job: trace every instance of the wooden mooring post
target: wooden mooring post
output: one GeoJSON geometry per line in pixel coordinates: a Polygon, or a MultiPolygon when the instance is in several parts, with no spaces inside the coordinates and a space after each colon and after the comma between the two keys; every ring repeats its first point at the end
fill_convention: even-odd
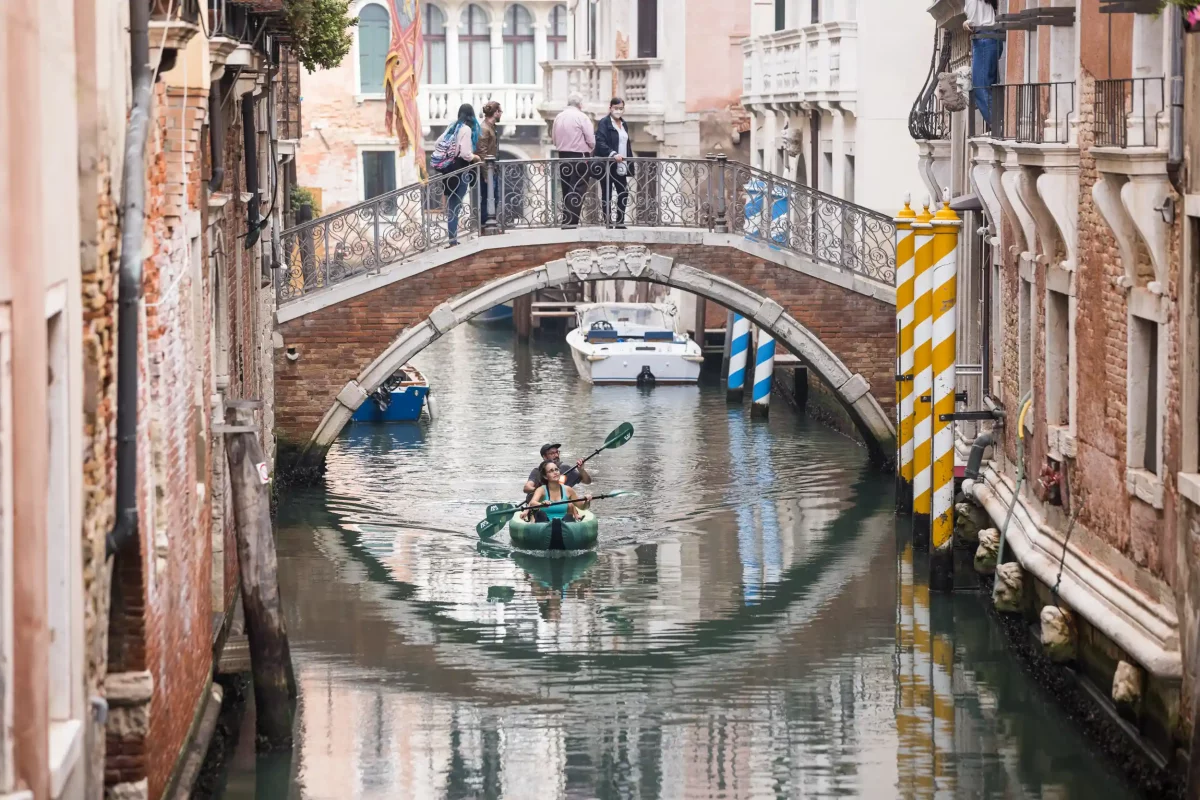
{"type": "Polygon", "coordinates": [[[297,695],[278,582],[277,558],[272,531],[269,496],[269,467],[258,439],[258,428],[252,421],[252,411],[262,406],[259,401],[226,400],[226,425],[214,426],[214,431],[224,434],[233,499],[242,602],[254,687],[257,748],[260,752],[287,749],[292,746],[293,701],[297,695]]]}

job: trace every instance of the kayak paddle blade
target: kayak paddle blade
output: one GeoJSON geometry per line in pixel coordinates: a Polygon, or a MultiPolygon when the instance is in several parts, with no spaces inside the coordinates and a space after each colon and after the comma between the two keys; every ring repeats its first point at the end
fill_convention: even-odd
{"type": "Polygon", "coordinates": [[[631,423],[625,422],[609,434],[605,441],[604,446],[605,449],[615,449],[627,443],[632,437],[634,433],[634,429],[631,423]]]}
{"type": "Polygon", "coordinates": [[[503,527],[516,511],[517,507],[510,503],[492,503],[487,507],[486,514],[487,521],[503,527]]]}
{"type": "Polygon", "coordinates": [[[503,525],[497,525],[486,519],[479,521],[475,528],[480,538],[485,540],[489,539],[499,532],[503,525]]]}

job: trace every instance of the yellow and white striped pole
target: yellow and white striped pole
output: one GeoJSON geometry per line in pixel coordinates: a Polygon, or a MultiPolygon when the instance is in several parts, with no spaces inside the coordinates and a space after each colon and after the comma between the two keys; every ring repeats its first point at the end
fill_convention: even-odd
{"type": "Polygon", "coordinates": [[[906,196],[904,208],[896,215],[896,298],[898,341],[897,345],[898,355],[896,386],[896,400],[898,416],[899,450],[897,469],[897,509],[901,514],[912,511],[913,451],[913,406],[914,272],[914,232],[912,226],[916,213],[910,208],[910,198],[906,196]]]}
{"type": "Polygon", "coordinates": [[[932,367],[931,339],[932,335],[932,304],[933,227],[928,200],[912,225],[914,232],[914,350],[912,396],[914,406],[913,421],[913,514],[912,527],[914,548],[925,551],[929,546],[931,505],[932,367]]]}
{"type": "Polygon", "coordinates": [[[952,591],[954,582],[953,552],[954,450],[955,427],[952,418],[955,410],[956,376],[956,330],[957,252],[959,233],[962,223],[949,204],[949,194],[947,190],[941,208],[933,218],[933,295],[932,358],[933,378],[932,453],[933,463],[931,513],[930,587],[936,591],[952,591]]]}

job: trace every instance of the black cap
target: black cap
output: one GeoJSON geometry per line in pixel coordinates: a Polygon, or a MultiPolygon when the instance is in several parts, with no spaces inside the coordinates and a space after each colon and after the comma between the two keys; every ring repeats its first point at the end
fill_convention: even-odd
{"type": "Polygon", "coordinates": [[[560,443],[548,444],[543,445],[540,450],[540,455],[544,458],[547,451],[554,449],[562,448],[560,443]]]}

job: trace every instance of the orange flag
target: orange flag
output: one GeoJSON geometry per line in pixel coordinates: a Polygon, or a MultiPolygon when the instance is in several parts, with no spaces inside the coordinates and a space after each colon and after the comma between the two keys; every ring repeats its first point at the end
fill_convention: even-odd
{"type": "Polygon", "coordinates": [[[386,112],[385,120],[388,133],[396,133],[398,140],[398,152],[405,156],[411,149],[415,156],[421,181],[426,181],[426,161],[422,143],[421,124],[417,101],[423,58],[420,6],[418,0],[389,0],[391,8],[391,42],[385,65],[384,85],[386,112]]]}

